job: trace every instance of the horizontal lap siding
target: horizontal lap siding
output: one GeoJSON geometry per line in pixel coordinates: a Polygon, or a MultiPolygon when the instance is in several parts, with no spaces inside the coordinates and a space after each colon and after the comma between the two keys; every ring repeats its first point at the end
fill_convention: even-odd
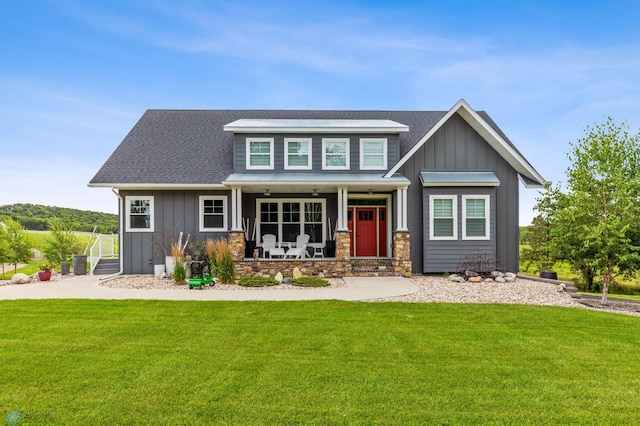
{"type": "MultiPolygon", "coordinates": [[[[251,173],[271,173],[275,172],[292,173],[352,173],[356,174],[360,172],[359,160],[360,152],[360,139],[365,138],[382,138],[387,139],[387,170],[393,165],[397,163],[400,157],[399,144],[399,140],[397,135],[360,135],[356,136],[348,135],[313,135],[311,136],[302,134],[292,135],[277,135],[261,134],[257,135],[235,135],[234,160],[236,174],[247,172],[246,143],[246,139],[255,137],[274,138],[274,169],[270,170],[247,170],[251,173]],[[312,138],[312,170],[284,170],[284,138],[312,138]],[[322,138],[348,138],[350,141],[350,170],[322,170],[322,138]]],[[[381,170],[380,172],[381,176],[386,170],[381,170]]],[[[367,172],[376,172],[367,170],[367,172]]]]}

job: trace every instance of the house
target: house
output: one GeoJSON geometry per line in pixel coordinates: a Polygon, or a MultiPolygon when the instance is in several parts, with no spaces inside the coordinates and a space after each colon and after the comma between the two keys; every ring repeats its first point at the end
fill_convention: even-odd
{"type": "Polygon", "coordinates": [[[255,261],[246,246],[260,246],[264,234],[273,234],[284,247],[302,233],[310,235],[308,257],[299,260],[312,272],[329,271],[337,275],[365,274],[380,271],[403,275],[456,271],[466,260],[479,258],[514,272],[518,270],[519,180],[528,188],[542,187],[545,181],[485,112],[474,110],[462,99],[448,111],[149,110],[145,113],[89,183],[90,187],[111,187],[120,201],[121,269],[124,274],[153,274],[155,264],[163,264],[167,238],[183,232],[195,240],[229,237],[234,247],[238,264],[248,272],[273,270],[275,262],[289,262],[262,257],[255,261]],[[250,223],[249,242],[243,232],[247,219],[250,223]]]}

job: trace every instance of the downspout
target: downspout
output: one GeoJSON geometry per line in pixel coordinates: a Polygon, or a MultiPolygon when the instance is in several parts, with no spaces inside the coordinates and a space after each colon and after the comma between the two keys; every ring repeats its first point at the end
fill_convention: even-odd
{"type": "Polygon", "coordinates": [[[122,222],[123,204],[123,200],[117,189],[112,187],[111,190],[116,196],[118,199],[118,218],[119,228],[118,232],[119,238],[119,254],[118,252],[120,268],[119,272],[109,275],[100,279],[99,281],[106,281],[117,277],[123,274],[123,258],[122,254],[123,246],[123,226],[122,222]]]}

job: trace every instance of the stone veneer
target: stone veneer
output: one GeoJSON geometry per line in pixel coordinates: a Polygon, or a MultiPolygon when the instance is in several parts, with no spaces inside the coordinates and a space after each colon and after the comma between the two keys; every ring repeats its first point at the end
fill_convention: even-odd
{"type": "Polygon", "coordinates": [[[228,239],[232,250],[233,256],[235,261],[240,261],[244,260],[245,250],[245,236],[244,232],[240,231],[230,231],[228,239]]]}
{"type": "Polygon", "coordinates": [[[394,270],[398,274],[404,277],[411,277],[412,264],[410,254],[410,232],[406,231],[395,231],[393,235],[394,270]]]}
{"type": "MultiPolygon", "coordinates": [[[[237,271],[239,275],[254,275],[272,276],[279,272],[286,276],[292,274],[294,268],[298,267],[302,274],[306,276],[319,276],[328,278],[337,277],[345,277],[357,275],[368,276],[379,275],[374,272],[354,272],[350,259],[350,247],[351,231],[336,231],[336,258],[311,258],[294,260],[290,259],[244,259],[244,234],[240,232],[230,233],[229,239],[234,249],[237,271]]],[[[406,231],[395,231],[393,237],[393,248],[394,252],[393,263],[393,274],[407,277],[411,276],[412,263],[410,259],[410,233],[406,231]]]]}

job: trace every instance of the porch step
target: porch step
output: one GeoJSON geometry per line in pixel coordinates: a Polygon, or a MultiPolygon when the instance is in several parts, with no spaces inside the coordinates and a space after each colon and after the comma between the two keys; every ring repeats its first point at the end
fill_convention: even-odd
{"type": "Polygon", "coordinates": [[[93,275],[108,275],[113,274],[119,272],[120,268],[120,262],[119,258],[113,258],[111,259],[101,259],[98,263],[93,271],[93,275]]]}
{"type": "Polygon", "coordinates": [[[396,276],[398,275],[394,270],[393,263],[393,259],[385,258],[365,258],[361,259],[355,258],[350,259],[353,275],[390,276],[396,276]]]}

